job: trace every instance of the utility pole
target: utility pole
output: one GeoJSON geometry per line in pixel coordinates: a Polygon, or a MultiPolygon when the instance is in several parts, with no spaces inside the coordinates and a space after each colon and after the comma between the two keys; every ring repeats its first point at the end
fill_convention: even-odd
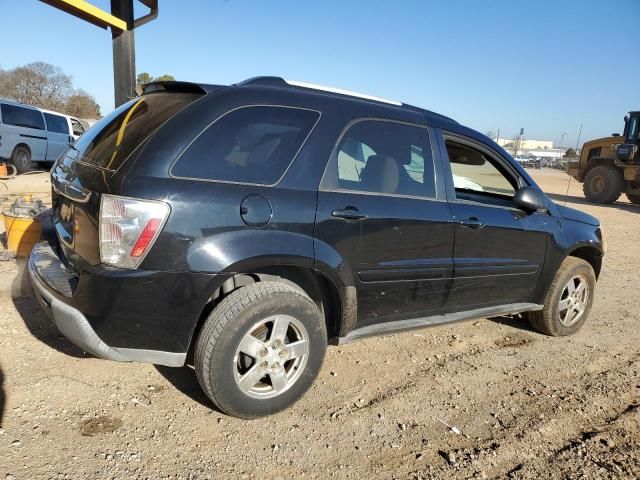
{"type": "Polygon", "coordinates": [[[63,11],[104,29],[111,29],[113,53],[114,87],[115,107],[119,106],[136,96],[135,41],[134,30],[158,17],[158,0],[137,0],[150,10],[140,18],[134,19],[134,6],[135,0],[110,0],[111,14],[84,0],[40,0],[43,2],[63,11]]]}
{"type": "Polygon", "coordinates": [[[515,156],[518,156],[518,152],[521,148],[523,140],[524,128],[520,128],[520,131],[518,141],[515,150],[515,156]]]}
{"type": "Polygon", "coordinates": [[[136,80],[135,56],[134,8],[132,0],[111,0],[111,14],[116,17],[121,19],[127,23],[127,30],[120,30],[112,29],[114,84],[114,88],[115,104],[116,108],[136,96],[135,92],[136,80]]]}
{"type": "Polygon", "coordinates": [[[561,150],[564,150],[565,141],[567,134],[568,133],[564,132],[562,133],[561,144],[561,150]]]}

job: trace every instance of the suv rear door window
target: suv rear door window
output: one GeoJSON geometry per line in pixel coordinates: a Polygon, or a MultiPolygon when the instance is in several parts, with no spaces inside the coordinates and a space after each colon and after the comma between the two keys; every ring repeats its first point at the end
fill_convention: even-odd
{"type": "Polygon", "coordinates": [[[421,127],[394,122],[373,120],[364,120],[353,125],[344,136],[339,146],[337,155],[338,177],[338,186],[341,189],[391,194],[435,197],[435,185],[434,170],[427,130],[421,127]]]}
{"type": "Polygon", "coordinates": [[[110,170],[117,170],[135,149],[140,145],[166,121],[187,105],[200,98],[201,94],[181,93],[156,93],[134,99],[124,104],[102,119],[76,141],[75,147],[78,151],[82,162],[94,165],[98,167],[110,170]]]}
{"type": "Polygon", "coordinates": [[[249,106],[234,110],[219,118],[199,135],[177,161],[172,169],[172,176],[197,179],[271,185],[277,183],[289,166],[319,118],[319,112],[299,108],[275,106],[249,106]]]}
{"type": "Polygon", "coordinates": [[[61,116],[48,113],[45,112],[44,114],[47,126],[47,130],[51,132],[64,134],[69,135],[69,130],[68,124],[66,118],[61,116]]]}
{"type": "Polygon", "coordinates": [[[37,110],[29,108],[25,108],[20,106],[7,104],[1,104],[0,107],[3,121],[5,124],[42,130],[45,129],[44,121],[41,112],[37,110]]]}

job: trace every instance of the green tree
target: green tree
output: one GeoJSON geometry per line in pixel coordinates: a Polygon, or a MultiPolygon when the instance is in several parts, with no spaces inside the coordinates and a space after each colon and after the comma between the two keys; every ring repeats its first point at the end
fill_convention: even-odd
{"type": "Polygon", "coordinates": [[[43,62],[34,62],[2,73],[2,81],[0,81],[0,95],[14,100],[20,103],[58,111],[63,108],[67,97],[71,92],[72,85],[71,77],[65,74],[59,67],[43,62]]]}
{"type": "Polygon", "coordinates": [[[142,72],[137,75],[137,77],[136,81],[137,85],[140,85],[151,82],[154,78],[147,72],[142,72]]]}
{"type": "Polygon", "coordinates": [[[168,74],[164,74],[154,79],[156,81],[175,81],[175,79],[172,75],[168,74]]]}
{"type": "Polygon", "coordinates": [[[66,102],[65,111],[67,114],[86,119],[97,119],[101,117],[100,107],[92,96],[83,90],[79,89],[69,96],[66,102]]]}
{"type": "Polygon", "coordinates": [[[156,77],[151,76],[148,72],[142,72],[137,75],[136,81],[137,85],[141,85],[152,82],[157,81],[175,81],[175,79],[171,74],[166,74],[156,77]]]}
{"type": "Polygon", "coordinates": [[[566,158],[571,158],[576,157],[576,153],[575,149],[571,148],[568,148],[565,153],[564,156],[566,158]]]}
{"type": "Polygon", "coordinates": [[[73,115],[78,117],[95,119],[101,116],[99,106],[91,95],[82,89],[74,89],[71,77],[63,72],[61,68],[44,62],[34,62],[11,70],[0,70],[0,97],[8,98],[24,104],[31,105],[73,115]]]}

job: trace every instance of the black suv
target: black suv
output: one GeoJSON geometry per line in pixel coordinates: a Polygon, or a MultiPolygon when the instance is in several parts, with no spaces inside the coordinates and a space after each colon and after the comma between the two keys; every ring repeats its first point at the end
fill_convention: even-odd
{"type": "Polygon", "coordinates": [[[589,314],[605,247],[597,219],[551,202],[519,165],[493,141],[445,116],[397,102],[270,77],[259,77],[230,86],[162,82],[145,85],[143,94],[108,114],[63,154],[51,170],[55,240],[37,244],[28,263],[36,295],[61,332],[79,346],[98,357],[121,361],[133,360],[177,367],[192,359],[198,379],[209,398],[225,413],[247,418],[274,413],[292,404],[309,388],[321,367],[327,343],[339,344],[363,337],[465,319],[521,313],[542,333],[565,336],[579,330],[589,314]]]}

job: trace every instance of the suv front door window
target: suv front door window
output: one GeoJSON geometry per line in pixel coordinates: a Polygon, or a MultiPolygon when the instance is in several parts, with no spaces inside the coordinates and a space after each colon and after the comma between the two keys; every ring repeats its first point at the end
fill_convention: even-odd
{"type": "Polygon", "coordinates": [[[454,186],[456,193],[456,198],[489,203],[498,203],[505,200],[511,200],[516,192],[518,184],[517,179],[507,171],[503,165],[482,151],[463,144],[452,141],[446,141],[446,147],[452,173],[454,186]]]}

